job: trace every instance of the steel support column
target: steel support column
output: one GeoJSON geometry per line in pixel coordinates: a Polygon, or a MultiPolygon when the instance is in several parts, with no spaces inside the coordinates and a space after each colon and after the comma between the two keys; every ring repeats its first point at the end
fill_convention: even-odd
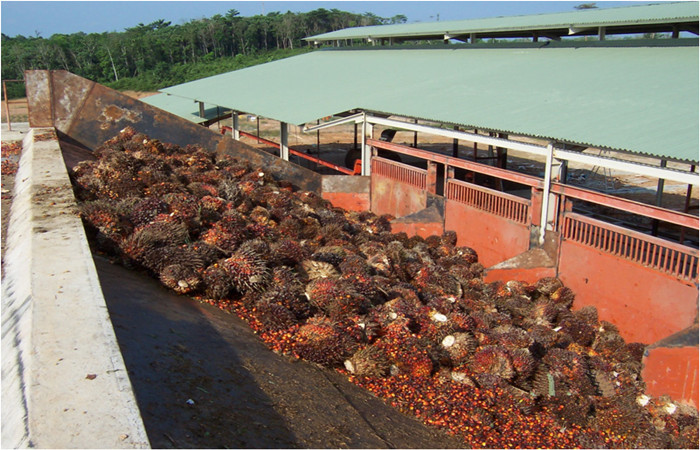
{"type": "Polygon", "coordinates": [[[545,241],[545,235],[548,223],[550,199],[550,195],[552,176],[552,168],[554,159],[553,156],[553,146],[551,143],[547,145],[547,151],[544,178],[542,203],[539,238],[538,240],[539,245],[543,245],[545,241]]]}
{"type": "Polygon", "coordinates": [[[361,164],[362,168],[361,175],[365,176],[369,176],[371,173],[371,147],[367,143],[367,139],[372,137],[372,130],[373,126],[367,120],[366,114],[363,113],[362,132],[362,141],[361,160],[361,164]]]}
{"type": "Polygon", "coordinates": [[[288,161],[289,159],[288,134],[288,124],[285,122],[280,122],[280,156],[283,160],[288,161]]]}
{"type": "Polygon", "coordinates": [[[239,141],[240,139],[240,130],[239,115],[238,111],[232,111],[232,136],[234,140],[239,141]]]}

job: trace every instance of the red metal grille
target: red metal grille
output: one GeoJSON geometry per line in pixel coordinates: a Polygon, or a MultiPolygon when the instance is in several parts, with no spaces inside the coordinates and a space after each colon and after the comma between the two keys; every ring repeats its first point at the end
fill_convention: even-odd
{"type": "Polygon", "coordinates": [[[420,189],[426,189],[426,185],[427,171],[404,164],[388,160],[378,157],[372,157],[372,173],[381,176],[414,186],[420,189]]]}
{"type": "Polygon", "coordinates": [[[448,180],[446,199],[453,200],[471,206],[525,225],[529,224],[530,201],[519,197],[457,180],[448,180]]]}
{"type": "Polygon", "coordinates": [[[613,225],[573,213],[566,213],[563,230],[563,238],[577,242],[584,245],[677,277],[684,280],[698,282],[698,250],[641,233],[613,225]]]}

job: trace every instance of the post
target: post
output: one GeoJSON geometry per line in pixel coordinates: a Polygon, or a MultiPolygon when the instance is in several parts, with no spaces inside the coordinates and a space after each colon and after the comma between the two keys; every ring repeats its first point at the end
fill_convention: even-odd
{"type": "Polygon", "coordinates": [[[435,194],[437,193],[437,163],[428,160],[427,166],[426,189],[428,193],[435,194]]]}
{"type": "Polygon", "coordinates": [[[539,245],[543,245],[545,241],[545,234],[548,222],[549,211],[551,179],[553,160],[553,146],[550,142],[547,146],[547,152],[543,188],[542,204],[540,224],[540,232],[538,241],[539,245]]]}
{"type": "MultiPolygon", "coordinates": [[[[320,129],[317,129],[316,132],[316,146],[317,156],[320,157],[320,129]]],[[[317,120],[317,124],[320,124],[320,120],[317,120]]]]}
{"type": "Polygon", "coordinates": [[[606,37],[606,28],[604,27],[599,27],[599,39],[600,41],[604,41],[606,37]]]}
{"type": "Polygon", "coordinates": [[[204,103],[200,101],[199,103],[198,101],[199,107],[199,114],[201,118],[205,118],[205,114],[204,103]]]}
{"type": "Polygon", "coordinates": [[[3,88],[3,92],[5,104],[5,110],[7,121],[8,127],[8,131],[12,131],[11,128],[11,121],[9,107],[9,101],[6,86],[6,81],[2,81],[3,88]]]}
{"type": "MultiPolygon", "coordinates": [[[[417,131],[414,131],[414,135],[413,146],[415,148],[417,148],[417,131]]],[[[418,123],[418,119],[414,119],[414,123],[416,124],[418,123]]]]}
{"type": "Polygon", "coordinates": [[[358,149],[358,136],[357,138],[358,126],[356,121],[354,124],[354,144],[353,149],[356,150],[358,149]]]}
{"type": "Polygon", "coordinates": [[[288,126],[286,122],[280,122],[280,156],[284,161],[289,161],[288,135],[288,126]]]}
{"type": "Polygon", "coordinates": [[[260,139],[260,121],[259,116],[256,115],[256,123],[257,133],[258,143],[260,142],[259,137],[260,139]]]}
{"type": "MultiPolygon", "coordinates": [[[[687,189],[684,208],[683,212],[688,213],[691,201],[693,185],[689,183],[687,189]]],[[[680,241],[681,245],[685,239],[686,229],[685,227],[681,228],[679,243],[680,241]]],[[[695,165],[691,165],[690,170],[691,173],[695,171],[695,165]]]]}
{"type": "Polygon", "coordinates": [[[232,129],[232,136],[234,140],[239,141],[240,139],[240,132],[239,115],[238,111],[232,111],[232,122],[233,120],[232,129]]]}
{"type": "MultiPolygon", "coordinates": [[[[664,178],[660,178],[657,185],[656,202],[656,206],[662,207],[663,193],[665,182],[664,178]]],[[[652,236],[657,236],[659,227],[659,219],[652,219],[652,236]]],[[[667,167],[667,161],[662,159],[660,163],[660,167],[667,167]]]]}
{"type": "Polygon", "coordinates": [[[369,176],[371,173],[371,147],[367,143],[367,137],[371,138],[372,132],[372,124],[368,123],[366,113],[363,113],[362,134],[361,164],[362,168],[361,175],[365,176],[369,176]]]}
{"type": "MultiPolygon", "coordinates": [[[[460,157],[459,156],[459,140],[457,139],[453,139],[453,149],[452,156],[456,158],[460,157]]],[[[458,126],[454,126],[454,130],[458,131],[459,129],[459,127],[458,126]]]]}
{"type": "Polygon", "coordinates": [[[447,198],[448,186],[448,181],[455,178],[455,168],[451,166],[445,166],[445,177],[444,182],[443,197],[447,198]]]}

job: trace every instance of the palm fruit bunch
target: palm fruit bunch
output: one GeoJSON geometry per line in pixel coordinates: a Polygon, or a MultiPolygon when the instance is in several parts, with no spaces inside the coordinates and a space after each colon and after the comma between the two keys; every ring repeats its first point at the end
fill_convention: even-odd
{"type": "Polygon", "coordinates": [[[221,152],[214,153],[193,145],[185,148],[157,141],[128,128],[95,150],[96,160],[79,163],[70,173],[92,245],[129,267],[146,271],[175,291],[242,316],[274,351],[301,358],[346,373],[350,380],[428,424],[464,438],[465,447],[697,447],[698,411],[670,400],[646,398],[641,374],[642,344],[625,342],[615,324],[600,320],[594,307],[573,309],[575,294],[556,278],[544,278],[532,284],[518,281],[486,283],[475,250],[459,246],[454,232],[424,238],[391,232],[391,217],[337,209],[316,193],[295,190],[289,183],[276,179],[266,170],[221,152]]]}

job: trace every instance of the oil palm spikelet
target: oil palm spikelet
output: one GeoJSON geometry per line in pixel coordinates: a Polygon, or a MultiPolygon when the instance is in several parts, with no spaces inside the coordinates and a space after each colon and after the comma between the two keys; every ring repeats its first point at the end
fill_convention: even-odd
{"type": "Polygon", "coordinates": [[[262,258],[256,253],[249,250],[244,249],[235,251],[229,258],[224,260],[221,264],[224,269],[232,279],[234,287],[238,292],[243,293],[251,291],[259,292],[265,289],[269,281],[270,277],[269,270],[262,258]]]}

